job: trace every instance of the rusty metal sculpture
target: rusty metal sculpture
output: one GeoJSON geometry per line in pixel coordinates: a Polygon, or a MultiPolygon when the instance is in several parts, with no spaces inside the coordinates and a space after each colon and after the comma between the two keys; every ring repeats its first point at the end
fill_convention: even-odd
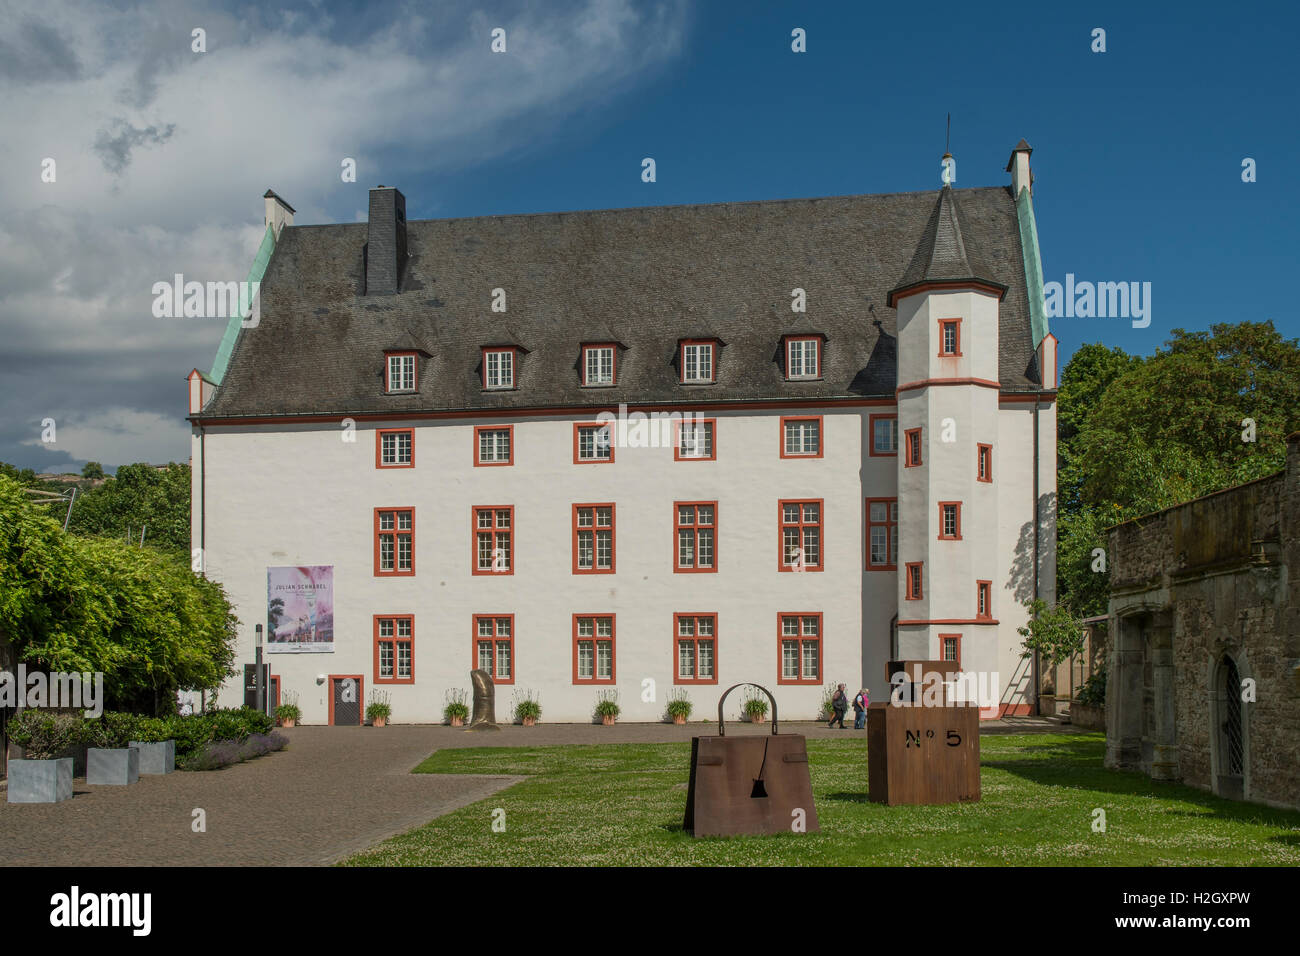
{"type": "Polygon", "coordinates": [[[798,734],[778,734],[777,704],[772,694],[763,686],[744,681],[725,690],[718,703],[719,735],[693,738],[687,800],[683,828],[696,837],[819,831],[819,825],[812,794],[805,736],[798,734]],[[765,693],[772,704],[772,727],[769,735],[725,736],[723,704],[729,692],[747,683],[765,693]]]}
{"type": "Polygon", "coordinates": [[[466,731],[500,730],[495,720],[495,689],[493,679],[486,670],[476,669],[471,672],[471,680],[473,688],[473,710],[471,722],[466,731]]]}
{"type": "Polygon", "coordinates": [[[910,804],[929,805],[980,801],[980,770],[979,713],[977,702],[953,691],[962,674],[954,661],[889,661],[887,671],[892,689],[888,702],[872,703],[867,712],[868,789],[870,801],[889,805],[910,804]]]}

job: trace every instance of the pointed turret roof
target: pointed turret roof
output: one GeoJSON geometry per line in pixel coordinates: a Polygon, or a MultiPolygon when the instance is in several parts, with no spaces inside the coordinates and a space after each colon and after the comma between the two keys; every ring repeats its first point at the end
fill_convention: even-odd
{"type": "Polygon", "coordinates": [[[900,295],[912,289],[933,283],[967,282],[991,288],[1001,295],[1005,294],[1007,286],[993,279],[994,272],[986,266],[967,240],[955,194],[950,185],[944,185],[910,264],[901,281],[889,294],[889,305],[893,308],[900,295]]]}

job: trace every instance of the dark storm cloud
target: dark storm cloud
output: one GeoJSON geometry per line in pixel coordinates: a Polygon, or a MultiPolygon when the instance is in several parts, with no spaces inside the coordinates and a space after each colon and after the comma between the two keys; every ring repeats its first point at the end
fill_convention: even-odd
{"type": "Polygon", "coordinates": [[[175,124],[168,124],[162,128],[152,125],[142,128],[135,127],[121,118],[116,118],[110,124],[112,132],[104,128],[97,132],[93,148],[95,153],[100,157],[106,170],[114,174],[120,174],[129,164],[132,149],[145,145],[161,145],[171,137],[175,130],[175,124]]]}
{"type": "Polygon", "coordinates": [[[54,81],[71,81],[81,77],[81,66],[78,58],[64,37],[52,27],[34,22],[26,22],[17,30],[17,36],[10,40],[0,39],[0,78],[23,84],[54,81]]]}

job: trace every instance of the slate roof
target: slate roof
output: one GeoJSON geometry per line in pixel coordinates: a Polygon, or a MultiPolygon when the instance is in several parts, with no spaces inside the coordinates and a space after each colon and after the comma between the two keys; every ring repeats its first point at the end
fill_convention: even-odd
{"type": "Polygon", "coordinates": [[[624,403],[682,404],[890,397],[896,386],[896,312],[887,305],[889,292],[920,277],[973,275],[1008,289],[1000,307],[999,379],[1006,392],[1039,389],[1016,210],[1009,188],[991,187],[893,194],[416,221],[408,222],[409,257],[398,294],[364,296],[366,223],[284,227],[262,281],[260,324],[240,331],[224,381],[197,420],[217,418],[497,410],[586,406],[598,410],[624,403]],[[781,336],[802,332],[825,335],[822,380],[786,382],[781,365],[781,336]],[[715,384],[680,385],[677,355],[681,338],[721,339],[715,384]],[[480,378],[481,346],[508,342],[522,346],[515,391],[483,391],[480,378]],[[579,375],[581,343],[619,342],[617,385],[582,388],[579,375]],[[398,343],[420,351],[418,393],[385,395],[383,352],[398,343]],[[807,313],[791,312],[791,289],[806,289],[807,313]],[[492,289],[505,289],[507,313],[491,312],[492,289]]]}

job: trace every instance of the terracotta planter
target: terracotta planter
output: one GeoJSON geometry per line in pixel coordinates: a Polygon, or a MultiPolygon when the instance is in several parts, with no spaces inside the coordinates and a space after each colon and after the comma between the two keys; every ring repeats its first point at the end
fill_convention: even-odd
{"type": "Polygon", "coordinates": [[[464,718],[457,716],[453,716],[449,718],[449,723],[451,727],[461,727],[464,723],[464,718]]]}
{"type": "Polygon", "coordinates": [[[377,717],[373,719],[373,726],[377,728],[381,728],[386,726],[386,722],[387,718],[381,717],[377,717]]]}
{"type": "Polygon", "coordinates": [[[602,715],[602,724],[605,726],[613,726],[615,723],[616,717],[613,715],[606,714],[608,715],[602,715]]]}
{"type": "Polygon", "coordinates": [[[285,728],[293,728],[297,721],[293,718],[285,718],[280,721],[280,725],[285,728]]]}
{"type": "Polygon", "coordinates": [[[766,718],[765,714],[759,713],[751,713],[749,716],[751,723],[761,723],[765,722],[766,718]]]}
{"type": "Polygon", "coordinates": [[[686,722],[686,716],[681,714],[673,715],[672,721],[676,725],[684,725],[686,722]]]}
{"type": "Polygon", "coordinates": [[[537,718],[534,716],[523,716],[521,720],[522,725],[528,727],[535,726],[537,718]]]}

